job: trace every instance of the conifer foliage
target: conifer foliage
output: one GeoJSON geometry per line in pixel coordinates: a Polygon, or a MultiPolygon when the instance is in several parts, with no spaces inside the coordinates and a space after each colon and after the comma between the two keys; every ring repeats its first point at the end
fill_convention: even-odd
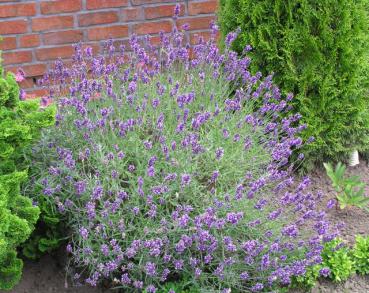
{"type": "Polygon", "coordinates": [[[17,257],[17,247],[29,237],[39,216],[39,208],[33,204],[30,198],[21,195],[20,190],[20,185],[27,177],[27,166],[25,166],[23,159],[23,154],[26,149],[39,133],[40,129],[45,126],[52,125],[54,121],[55,112],[55,108],[50,107],[40,111],[38,100],[28,101],[19,101],[19,95],[20,91],[15,77],[12,73],[4,74],[0,63],[0,290],[5,290],[10,289],[19,281],[23,265],[22,260],[17,257]]]}
{"type": "Polygon", "coordinates": [[[369,47],[368,20],[369,0],[322,0],[318,1],[304,0],[221,0],[220,23],[223,36],[240,27],[242,32],[234,43],[234,49],[240,53],[247,43],[253,47],[251,68],[253,73],[259,71],[263,73],[275,72],[274,80],[284,92],[292,92],[296,95],[295,108],[302,116],[302,121],[308,126],[304,133],[306,139],[312,135],[315,139],[313,143],[305,146],[305,154],[309,162],[316,162],[325,159],[338,159],[353,149],[365,150],[368,146],[367,138],[369,123],[367,107],[369,103],[368,89],[369,47]]]}

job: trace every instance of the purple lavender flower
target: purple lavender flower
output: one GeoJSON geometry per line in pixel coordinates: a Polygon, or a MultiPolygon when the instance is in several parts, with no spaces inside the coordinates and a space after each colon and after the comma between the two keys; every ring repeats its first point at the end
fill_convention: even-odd
{"type": "Polygon", "coordinates": [[[243,217],[243,212],[239,212],[235,213],[231,212],[232,213],[227,213],[226,218],[228,222],[234,225],[238,223],[243,217]]]}
{"type": "Polygon", "coordinates": [[[96,216],[95,203],[93,202],[87,202],[85,206],[88,218],[91,220],[95,218],[96,216]]]}
{"type": "Polygon", "coordinates": [[[152,277],[156,275],[156,266],[155,264],[151,262],[147,262],[145,266],[145,271],[147,275],[152,277]]]}
{"type": "Polygon", "coordinates": [[[108,256],[109,254],[109,249],[108,245],[104,244],[102,244],[101,247],[101,251],[104,256],[108,256]]]}
{"type": "Polygon", "coordinates": [[[215,153],[216,155],[216,159],[219,160],[223,157],[224,153],[224,149],[222,148],[217,148],[215,153]]]}
{"type": "Polygon", "coordinates": [[[205,255],[204,259],[204,263],[207,264],[208,264],[212,261],[213,257],[212,256],[208,254],[209,255],[205,255]]]}
{"type": "Polygon", "coordinates": [[[127,192],[123,191],[119,191],[117,195],[118,199],[123,200],[129,199],[128,198],[128,196],[127,192]]]}
{"type": "Polygon", "coordinates": [[[99,185],[95,187],[92,192],[91,199],[94,200],[98,200],[102,198],[103,192],[104,191],[102,186],[99,185]]]}
{"type": "Polygon", "coordinates": [[[148,141],[144,141],[144,145],[147,150],[153,149],[152,148],[152,142],[148,141]]]}
{"type": "Polygon", "coordinates": [[[172,174],[168,174],[164,179],[166,181],[173,181],[177,178],[177,174],[175,173],[170,173],[172,174]]]}
{"type": "Polygon", "coordinates": [[[242,248],[248,253],[252,253],[256,248],[258,244],[256,240],[249,240],[247,241],[242,244],[242,248]]]}
{"type": "Polygon", "coordinates": [[[181,7],[180,4],[176,4],[174,11],[174,18],[178,18],[178,17],[180,14],[181,7]]]}
{"type": "Polygon", "coordinates": [[[319,274],[324,277],[328,277],[330,274],[330,269],[326,267],[321,269],[320,268],[319,274]]]}
{"type": "Polygon", "coordinates": [[[117,170],[112,170],[111,173],[112,178],[114,179],[118,178],[118,174],[119,175],[117,170]]]}
{"type": "Polygon", "coordinates": [[[327,203],[327,208],[330,209],[331,209],[336,205],[337,201],[334,199],[330,199],[327,203]]]}
{"type": "Polygon", "coordinates": [[[89,234],[87,229],[85,227],[81,227],[79,231],[79,232],[82,237],[82,238],[86,240],[87,239],[89,234]]]}
{"type": "Polygon", "coordinates": [[[80,195],[84,193],[86,189],[86,182],[84,181],[79,181],[74,184],[75,190],[77,195],[80,195]]]}
{"type": "Polygon", "coordinates": [[[181,26],[182,30],[187,31],[190,29],[190,25],[187,23],[186,23],[181,26]]]}
{"type": "Polygon", "coordinates": [[[250,277],[249,276],[248,272],[242,272],[240,275],[240,279],[242,280],[246,280],[250,277]]]}
{"type": "Polygon", "coordinates": [[[147,176],[150,177],[154,177],[155,175],[155,168],[152,166],[150,166],[147,170],[147,176]]]}
{"type": "Polygon", "coordinates": [[[133,286],[137,289],[142,289],[143,287],[143,282],[141,281],[137,281],[137,280],[133,282],[133,286]]]}
{"type": "Polygon", "coordinates": [[[183,269],[184,261],[181,259],[177,259],[179,260],[174,260],[173,264],[174,263],[175,270],[179,271],[183,269]]]}
{"type": "Polygon", "coordinates": [[[225,43],[228,48],[230,47],[233,42],[237,37],[240,31],[240,29],[237,29],[236,31],[228,33],[225,39],[225,43]]]}
{"type": "Polygon", "coordinates": [[[256,283],[251,289],[252,292],[257,292],[261,291],[264,287],[265,286],[261,283],[256,283]]]}
{"type": "Polygon", "coordinates": [[[218,265],[215,270],[213,274],[219,278],[221,280],[225,279],[224,278],[224,266],[222,265],[218,265]]]}
{"type": "Polygon", "coordinates": [[[138,215],[138,214],[140,210],[138,207],[133,207],[132,210],[134,214],[134,215],[138,215]]]}
{"type": "Polygon", "coordinates": [[[146,292],[149,293],[156,293],[157,292],[157,288],[153,285],[150,285],[146,287],[146,292]]]}
{"type": "Polygon", "coordinates": [[[123,159],[125,156],[124,152],[120,151],[119,151],[117,155],[119,159],[123,159]]]}
{"type": "Polygon", "coordinates": [[[125,273],[121,275],[121,283],[124,285],[130,285],[132,281],[131,280],[129,277],[128,273],[125,273]]]}
{"type": "Polygon", "coordinates": [[[43,191],[43,194],[47,196],[50,196],[54,194],[54,189],[50,187],[46,187],[43,191]]]}
{"type": "Polygon", "coordinates": [[[296,225],[291,225],[284,227],[282,230],[282,234],[286,236],[292,237],[296,237],[298,233],[298,229],[297,229],[296,225]]]}
{"type": "Polygon", "coordinates": [[[179,227],[184,228],[188,225],[190,218],[188,215],[189,214],[185,214],[183,215],[178,219],[178,223],[179,227]]]}
{"type": "Polygon", "coordinates": [[[213,172],[211,177],[211,181],[214,182],[216,181],[219,176],[219,171],[217,170],[213,172]]]}
{"type": "Polygon", "coordinates": [[[191,181],[191,176],[188,174],[183,174],[181,177],[181,186],[183,187],[189,185],[191,181]]]}

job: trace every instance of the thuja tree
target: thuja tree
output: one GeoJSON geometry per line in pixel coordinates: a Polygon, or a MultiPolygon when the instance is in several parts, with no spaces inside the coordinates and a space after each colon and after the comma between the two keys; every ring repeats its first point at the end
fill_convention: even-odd
{"type": "Polygon", "coordinates": [[[308,126],[302,136],[306,138],[313,136],[315,141],[305,147],[305,153],[311,162],[320,161],[324,158],[337,159],[354,148],[364,150],[368,148],[367,137],[369,128],[368,111],[368,63],[369,43],[368,0],[324,0],[320,1],[300,0],[221,0],[220,22],[224,40],[228,32],[241,28],[241,33],[233,45],[235,50],[241,53],[245,45],[250,44],[253,48],[251,54],[253,61],[251,65],[251,72],[275,72],[274,79],[284,92],[292,92],[296,95],[295,110],[302,114],[302,119],[308,126]]]}
{"type": "Polygon", "coordinates": [[[42,110],[39,109],[39,101],[19,101],[20,90],[15,77],[11,72],[5,75],[0,64],[0,289],[5,290],[10,289],[20,280],[23,263],[17,256],[17,247],[27,239],[32,231],[39,215],[39,211],[38,207],[33,205],[32,200],[20,194],[20,185],[27,177],[27,169],[23,162],[23,154],[32,141],[37,137],[41,128],[53,124],[55,111],[52,107],[42,110]]]}

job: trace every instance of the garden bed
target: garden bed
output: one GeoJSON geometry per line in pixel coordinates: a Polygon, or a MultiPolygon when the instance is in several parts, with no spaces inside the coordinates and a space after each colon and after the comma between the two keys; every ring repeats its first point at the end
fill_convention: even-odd
{"type": "MultiPolygon", "coordinates": [[[[369,214],[365,211],[356,207],[354,207],[349,209],[343,210],[333,208],[327,211],[329,218],[332,223],[338,223],[344,221],[345,225],[341,231],[341,235],[344,240],[351,244],[354,242],[356,234],[364,236],[369,235],[369,214]]],[[[369,276],[363,276],[355,275],[345,282],[337,283],[325,279],[320,281],[315,288],[313,288],[312,293],[335,292],[350,293],[369,292],[369,276]]],[[[312,184],[312,189],[323,191],[327,201],[332,198],[335,198],[335,192],[330,180],[323,170],[317,170],[311,174],[312,184]]],[[[348,177],[349,176],[359,175],[361,179],[366,185],[366,195],[369,191],[369,169],[366,163],[362,162],[360,165],[353,167],[348,167],[347,172],[348,177]]],[[[290,290],[293,292],[305,292],[302,290],[290,290]]]]}
{"type": "MultiPolygon", "coordinates": [[[[70,281],[66,281],[64,269],[65,265],[63,253],[58,253],[52,256],[48,255],[41,258],[39,262],[26,261],[21,283],[16,286],[12,293],[27,293],[36,292],[41,293],[58,292],[62,293],[66,292],[85,293],[85,292],[94,293],[106,292],[109,291],[101,288],[81,287],[73,287],[70,281]]],[[[333,209],[328,211],[330,220],[334,223],[338,223],[342,221],[346,224],[342,231],[342,238],[350,243],[354,241],[355,235],[369,235],[369,214],[366,212],[357,208],[353,208],[344,211],[333,209]]],[[[348,281],[341,283],[336,283],[326,280],[322,280],[311,292],[343,292],[358,293],[369,292],[369,276],[353,276],[348,281]]],[[[324,192],[327,200],[335,197],[335,193],[332,187],[329,179],[325,174],[323,170],[317,170],[311,174],[312,190],[320,190],[324,192]]],[[[369,190],[369,169],[363,161],[359,166],[348,168],[348,175],[357,175],[361,177],[362,181],[366,183],[367,187],[366,193],[368,194],[369,190]]],[[[305,291],[291,290],[293,292],[303,292],[305,291]]]]}

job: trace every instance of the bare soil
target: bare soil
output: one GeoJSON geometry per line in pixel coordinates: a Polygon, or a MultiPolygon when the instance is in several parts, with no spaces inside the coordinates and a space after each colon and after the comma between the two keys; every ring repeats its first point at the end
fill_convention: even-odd
{"type": "Polygon", "coordinates": [[[94,288],[85,286],[77,287],[73,286],[72,282],[66,277],[65,268],[65,258],[63,259],[58,253],[56,254],[43,256],[39,261],[31,261],[29,260],[25,261],[23,273],[21,281],[10,293],[101,293],[108,291],[100,288],[94,288]]]}
{"type": "MultiPolygon", "coordinates": [[[[336,224],[344,222],[345,226],[341,231],[341,238],[349,245],[353,245],[355,239],[355,235],[361,235],[365,236],[369,235],[369,213],[361,209],[354,207],[348,209],[342,210],[335,208],[328,210],[328,218],[332,224],[336,224]]],[[[318,282],[317,286],[312,289],[311,293],[369,293],[369,276],[354,275],[346,281],[341,283],[335,283],[327,279],[322,279],[318,282]]],[[[330,199],[335,198],[336,194],[335,190],[332,187],[330,179],[326,175],[324,170],[317,170],[309,175],[312,182],[311,189],[316,191],[321,190],[324,194],[325,197],[324,204],[330,199]]],[[[366,162],[362,162],[360,165],[353,167],[347,167],[346,176],[359,176],[366,185],[366,194],[369,195],[369,169],[366,162]]],[[[301,293],[305,291],[291,290],[291,293],[297,292],[301,293]]]]}
{"type": "MultiPolygon", "coordinates": [[[[10,293],[105,293],[109,290],[101,288],[79,287],[73,286],[71,281],[66,278],[65,267],[65,258],[59,254],[53,255],[46,255],[36,262],[30,261],[25,261],[25,266],[21,282],[10,293]]],[[[347,210],[340,210],[334,208],[328,211],[328,216],[332,223],[339,223],[343,221],[346,224],[342,231],[342,237],[350,246],[354,241],[355,235],[359,234],[364,235],[369,235],[369,213],[357,208],[351,208],[347,210]]],[[[369,276],[359,276],[355,275],[343,283],[334,283],[328,280],[320,280],[316,287],[312,289],[312,293],[369,293],[369,276]]],[[[330,181],[323,170],[317,170],[310,175],[312,182],[312,190],[321,190],[325,195],[325,201],[335,197],[335,192],[331,185],[330,181]]],[[[369,194],[369,169],[366,163],[362,162],[359,166],[348,168],[347,175],[358,175],[367,186],[366,194],[369,194]]],[[[292,289],[291,292],[299,292],[292,289]]]]}
{"type": "MultiPolygon", "coordinates": [[[[333,224],[344,222],[345,226],[341,231],[342,238],[350,244],[355,243],[355,235],[363,235],[361,236],[369,235],[369,213],[366,211],[355,207],[352,207],[342,210],[335,208],[328,211],[328,217],[333,224]]],[[[330,180],[323,170],[318,170],[310,175],[312,182],[312,190],[320,190],[324,193],[326,201],[325,202],[334,197],[335,199],[336,193],[331,184],[330,180]]],[[[347,167],[346,176],[359,176],[366,185],[366,195],[369,195],[369,169],[366,163],[362,162],[360,165],[353,167],[347,167]]]]}

